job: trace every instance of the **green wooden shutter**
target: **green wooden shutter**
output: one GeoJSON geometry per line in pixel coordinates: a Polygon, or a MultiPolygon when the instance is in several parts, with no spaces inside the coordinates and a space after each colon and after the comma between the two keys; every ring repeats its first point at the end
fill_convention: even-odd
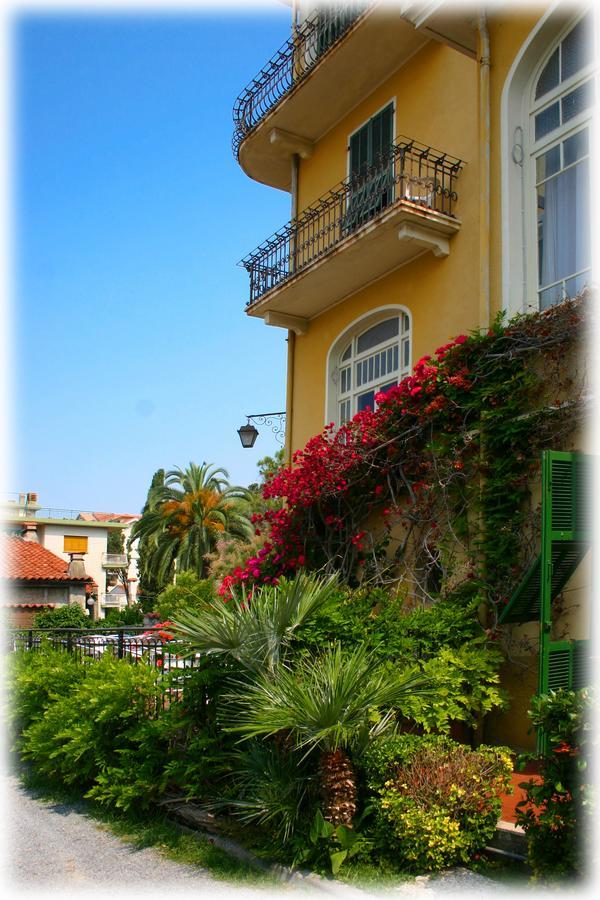
{"type": "MultiPolygon", "coordinates": [[[[542,541],[540,561],[540,651],[538,693],[543,694],[561,689],[576,690],[589,684],[589,642],[567,640],[551,641],[552,621],[552,599],[567,582],[589,549],[591,542],[589,507],[591,493],[590,458],[583,454],[571,452],[545,451],[542,460],[542,541]]],[[[541,729],[538,735],[538,750],[548,753],[547,737],[541,729]]]]}

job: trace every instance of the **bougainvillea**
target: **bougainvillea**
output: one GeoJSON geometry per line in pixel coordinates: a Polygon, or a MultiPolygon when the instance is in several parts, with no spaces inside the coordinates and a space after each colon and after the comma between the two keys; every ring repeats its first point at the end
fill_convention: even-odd
{"type": "Polygon", "coordinates": [[[447,591],[464,581],[476,581],[492,605],[501,606],[526,561],[534,517],[528,514],[529,484],[539,465],[540,449],[559,445],[572,430],[584,388],[568,355],[583,334],[588,298],[584,295],[541,313],[518,317],[505,325],[500,318],[487,331],[460,335],[417,362],[411,374],[390,390],[375,397],[376,408],[364,410],[337,430],[332,423],[294,454],[292,466],[279,470],[263,487],[264,499],[277,499],[284,505],[254,517],[254,527],[266,540],[258,553],[224,577],[219,593],[226,598],[236,585],[275,584],[280,576],[293,574],[300,567],[338,572],[347,581],[370,579],[379,584],[403,579],[423,596],[447,591]]]}

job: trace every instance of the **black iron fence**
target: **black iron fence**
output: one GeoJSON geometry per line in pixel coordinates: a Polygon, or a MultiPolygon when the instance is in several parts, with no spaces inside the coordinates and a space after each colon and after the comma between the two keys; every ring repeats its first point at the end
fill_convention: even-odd
{"type": "Polygon", "coordinates": [[[194,671],[201,669],[205,658],[198,654],[186,657],[182,643],[170,638],[168,627],[155,631],[141,627],[80,629],[70,628],[42,629],[38,628],[16,629],[4,632],[8,651],[22,650],[36,652],[46,647],[67,653],[75,657],[84,665],[109,653],[118,659],[156,667],[160,673],[160,683],[164,700],[170,703],[181,699],[186,685],[194,671]]]}
{"type": "Polygon", "coordinates": [[[340,243],[385,210],[402,203],[415,210],[427,209],[453,218],[456,198],[455,183],[463,164],[461,160],[410,139],[400,137],[372,165],[364,167],[361,173],[345,180],[303,211],[300,216],[279,230],[240,262],[250,275],[250,297],[248,306],[331,251],[340,243]]]}
{"type": "Polygon", "coordinates": [[[244,139],[252,130],[312,69],[322,57],[345,33],[370,4],[366,0],[355,0],[351,2],[333,4],[316,11],[314,15],[301,24],[238,97],[234,105],[233,116],[235,129],[232,143],[234,154],[237,158],[240,145],[244,139]]]}

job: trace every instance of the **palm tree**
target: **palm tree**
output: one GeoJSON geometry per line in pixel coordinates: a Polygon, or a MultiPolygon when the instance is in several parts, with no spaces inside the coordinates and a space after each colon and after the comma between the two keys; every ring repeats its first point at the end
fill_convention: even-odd
{"type": "Polygon", "coordinates": [[[285,654],[298,628],[327,604],[334,596],[338,588],[337,578],[333,576],[326,578],[301,572],[292,579],[282,578],[277,586],[266,585],[254,592],[250,600],[244,592],[226,603],[221,599],[206,602],[204,611],[180,613],[172,631],[185,642],[190,653],[200,652],[208,655],[223,654],[231,656],[251,673],[271,676],[285,660],[285,654]]]}
{"type": "Polygon", "coordinates": [[[247,684],[240,683],[237,690],[229,696],[230,705],[225,712],[227,730],[241,734],[246,739],[284,734],[292,741],[296,749],[317,750],[319,754],[318,770],[324,818],[333,824],[351,827],[356,810],[356,776],[350,753],[362,751],[370,740],[395,726],[395,713],[409,694],[430,692],[425,679],[413,670],[401,672],[387,670],[376,663],[373,653],[361,646],[347,654],[337,644],[317,659],[300,661],[292,671],[283,665],[247,684]]]}
{"type": "Polygon", "coordinates": [[[132,530],[131,541],[140,538],[146,549],[146,569],[155,579],[162,582],[168,581],[174,570],[193,570],[200,578],[205,577],[208,565],[206,556],[214,550],[218,539],[231,538],[249,539],[253,529],[242,505],[250,497],[246,488],[229,486],[227,470],[204,463],[200,465],[191,462],[186,469],[176,468],[165,473],[164,484],[159,484],[150,492],[145,511],[132,530]]]}

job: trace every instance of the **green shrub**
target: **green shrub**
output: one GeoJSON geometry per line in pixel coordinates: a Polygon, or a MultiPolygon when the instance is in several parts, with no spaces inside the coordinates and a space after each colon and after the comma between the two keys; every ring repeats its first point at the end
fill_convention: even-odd
{"type": "MultiPolygon", "coordinates": [[[[564,690],[534,697],[529,715],[534,727],[543,729],[547,742],[547,753],[537,758],[542,780],[525,782],[526,798],[517,805],[517,822],[526,832],[528,844],[528,859],[535,881],[549,881],[583,873],[589,846],[593,810],[591,788],[587,777],[590,723],[593,701],[590,689],[584,689],[577,692],[564,690]]],[[[537,757],[527,755],[521,758],[523,762],[537,757]]]]}
{"type": "Polygon", "coordinates": [[[22,755],[31,761],[39,772],[51,778],[56,778],[68,784],[76,784],[86,788],[91,786],[97,774],[115,762],[123,751],[130,747],[134,729],[156,714],[159,695],[158,672],[153,666],[134,665],[106,654],[101,660],[79,665],[85,670],[85,677],[73,685],[24,730],[22,737],[22,755]]]}
{"type": "Polygon", "coordinates": [[[105,627],[115,627],[113,628],[132,626],[143,625],[144,614],[140,605],[136,603],[121,610],[111,609],[107,611],[104,620],[95,624],[100,624],[105,627]]]}
{"type": "Polygon", "coordinates": [[[8,662],[8,693],[10,700],[8,707],[8,716],[12,734],[18,748],[21,744],[23,731],[35,721],[40,719],[49,707],[75,688],[85,678],[85,668],[72,656],[60,650],[52,649],[49,645],[43,644],[38,651],[19,650],[12,654],[8,662]]]}
{"type": "Polygon", "coordinates": [[[69,604],[36,614],[34,621],[34,628],[87,628],[93,624],[89,615],[77,604],[69,604]]]}
{"type": "Polygon", "coordinates": [[[176,583],[165,588],[159,595],[156,601],[155,610],[159,615],[162,621],[176,619],[179,613],[186,610],[196,612],[205,608],[206,602],[215,599],[215,591],[214,582],[208,579],[199,579],[194,572],[187,571],[178,574],[176,583]]]}
{"type": "Polygon", "coordinates": [[[509,789],[512,760],[508,748],[482,746],[475,751],[442,737],[405,735],[377,743],[366,753],[367,780],[375,791],[376,829],[378,845],[400,859],[406,868],[419,871],[434,871],[447,866],[469,862],[473,856],[484,848],[494,834],[501,807],[500,795],[509,789]],[[382,777],[394,773],[382,783],[382,777]]]}

